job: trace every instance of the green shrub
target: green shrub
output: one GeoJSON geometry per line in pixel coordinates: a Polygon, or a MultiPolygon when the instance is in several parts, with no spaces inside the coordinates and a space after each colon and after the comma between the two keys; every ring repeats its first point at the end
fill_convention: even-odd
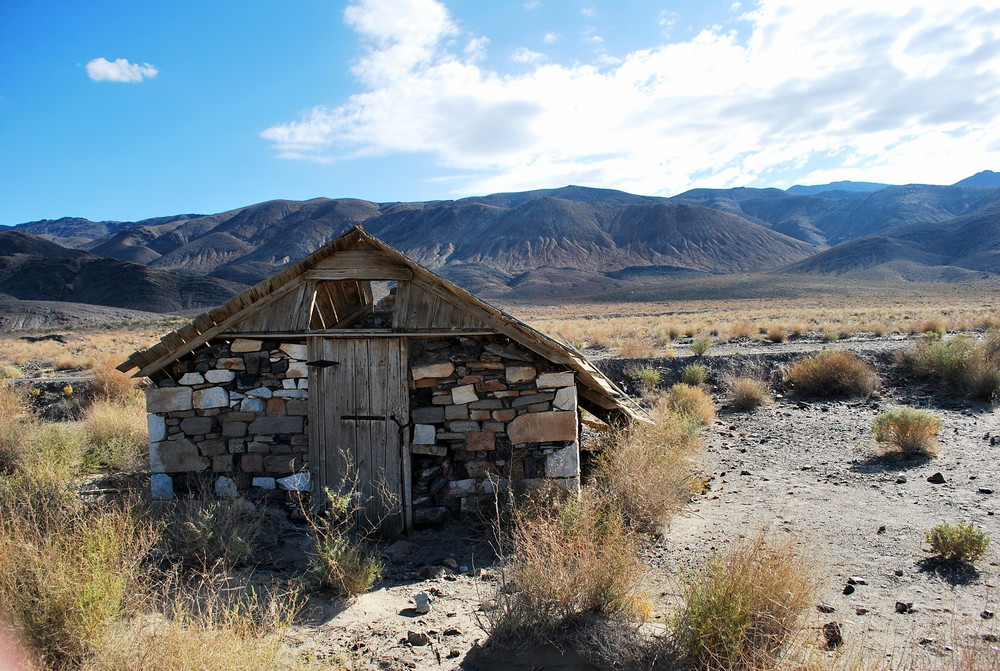
{"type": "Polygon", "coordinates": [[[660,370],[650,366],[635,368],[631,372],[637,379],[642,388],[648,390],[656,389],[660,384],[662,376],[660,370]]]}
{"type": "Polygon", "coordinates": [[[737,410],[750,410],[770,404],[772,399],[768,386],[761,380],[749,377],[739,377],[732,380],[727,384],[729,404],[737,410]]]}
{"type": "Polygon", "coordinates": [[[901,408],[882,412],[873,420],[872,431],[875,438],[878,442],[896,447],[908,456],[935,456],[938,451],[937,437],[942,427],[942,420],[928,412],[909,408],[901,408]]]}
{"type": "Polygon", "coordinates": [[[169,557],[185,568],[196,571],[225,570],[248,561],[259,548],[267,514],[256,509],[244,499],[226,500],[215,500],[206,491],[199,495],[181,498],[165,503],[162,510],[163,523],[161,538],[169,557]]]}
{"type": "Polygon", "coordinates": [[[706,338],[702,338],[692,341],[691,349],[694,356],[702,356],[712,347],[712,341],[706,338]]]}
{"type": "Polygon", "coordinates": [[[924,342],[902,354],[902,363],[919,375],[939,380],[952,391],[977,399],[987,400],[1000,396],[1000,344],[1000,337],[991,332],[984,342],[978,342],[967,336],[960,336],[936,342],[924,342]]]}
{"type": "Polygon", "coordinates": [[[880,381],[879,377],[873,368],[853,354],[845,351],[825,350],[820,353],[803,358],[789,365],[785,370],[784,379],[797,393],[808,396],[868,395],[878,387],[880,381]]]}
{"type": "Polygon", "coordinates": [[[792,636],[803,614],[811,603],[814,581],[809,565],[788,546],[771,545],[761,537],[739,544],[727,553],[713,558],[704,570],[688,578],[684,590],[685,603],[671,623],[676,653],[685,663],[684,668],[721,670],[771,668],[792,636]]]}
{"type": "Polygon", "coordinates": [[[707,368],[700,364],[694,363],[686,366],[682,372],[682,382],[687,385],[698,386],[702,384],[707,380],[708,372],[707,368]]]}
{"type": "Polygon", "coordinates": [[[355,521],[356,513],[353,495],[337,495],[326,489],[327,509],[320,515],[307,514],[313,538],[313,551],[310,557],[310,566],[313,578],[311,587],[318,589],[330,589],[338,596],[348,598],[360,595],[369,589],[381,575],[384,567],[368,543],[355,521]]]}
{"type": "Polygon", "coordinates": [[[937,555],[949,560],[973,562],[982,557],[991,543],[989,536],[984,532],[976,528],[974,524],[968,522],[960,521],[956,526],[945,523],[937,525],[925,533],[925,538],[937,555]]]}

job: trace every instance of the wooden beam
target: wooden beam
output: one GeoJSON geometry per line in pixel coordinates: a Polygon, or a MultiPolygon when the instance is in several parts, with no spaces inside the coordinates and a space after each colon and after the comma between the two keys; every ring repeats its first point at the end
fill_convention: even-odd
{"type": "Polygon", "coordinates": [[[412,278],[412,273],[409,269],[401,267],[391,268],[358,268],[336,269],[320,269],[309,271],[305,274],[308,279],[317,280],[330,280],[334,281],[345,280],[407,280],[412,278]]]}

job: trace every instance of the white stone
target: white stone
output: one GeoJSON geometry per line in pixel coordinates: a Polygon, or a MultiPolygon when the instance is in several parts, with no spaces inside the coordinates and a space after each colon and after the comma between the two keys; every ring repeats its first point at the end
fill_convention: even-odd
{"type": "Polygon", "coordinates": [[[436,437],[436,429],[434,425],[422,424],[416,424],[414,427],[412,444],[417,445],[431,445],[435,443],[436,437]]]}
{"type": "Polygon", "coordinates": [[[238,338],[231,343],[230,350],[234,353],[239,353],[259,351],[262,346],[262,340],[238,338]]]}
{"type": "Polygon", "coordinates": [[[300,378],[298,381],[298,388],[300,389],[307,390],[309,387],[309,382],[308,378],[300,378]]]}
{"type": "Polygon", "coordinates": [[[219,476],[214,484],[214,491],[217,498],[228,499],[236,498],[239,494],[238,488],[235,480],[226,476],[219,476]]]}
{"type": "Polygon", "coordinates": [[[205,377],[201,373],[195,372],[187,372],[178,381],[179,384],[184,385],[192,385],[203,384],[205,381],[205,377]]]}
{"type": "Polygon", "coordinates": [[[416,366],[412,367],[412,380],[417,380],[429,378],[441,378],[450,376],[454,371],[455,368],[453,363],[449,361],[444,361],[416,366]]]}
{"type": "Polygon", "coordinates": [[[265,410],[266,404],[265,400],[261,398],[246,398],[241,403],[240,411],[249,412],[262,412],[265,410]]]}
{"type": "Polygon", "coordinates": [[[429,592],[423,591],[413,592],[411,596],[415,604],[414,612],[418,614],[425,614],[430,612],[432,598],[429,592]]]}
{"type": "Polygon", "coordinates": [[[285,373],[285,378],[303,378],[308,377],[308,366],[303,362],[299,362],[291,361],[285,373]]]}
{"type": "Polygon", "coordinates": [[[273,394],[270,388],[264,387],[260,387],[247,391],[246,394],[248,397],[261,398],[271,398],[273,394]]]}
{"type": "Polygon", "coordinates": [[[241,400],[246,397],[242,393],[234,391],[229,391],[230,400],[241,400]]]}
{"type": "Polygon", "coordinates": [[[296,389],[297,387],[295,379],[283,379],[282,382],[282,387],[285,389],[296,389]]]}
{"type": "Polygon", "coordinates": [[[216,369],[205,372],[205,381],[212,383],[223,383],[231,381],[235,378],[235,374],[232,370],[216,369]]]}
{"type": "Polygon", "coordinates": [[[148,438],[148,442],[153,443],[163,440],[166,436],[166,427],[165,418],[159,415],[151,414],[147,416],[148,438]]]}
{"type": "Polygon", "coordinates": [[[460,405],[477,401],[479,398],[475,391],[474,385],[470,384],[456,387],[452,389],[452,396],[453,404],[460,405]]]}
{"type": "Polygon", "coordinates": [[[174,496],[172,476],[162,473],[156,473],[151,476],[151,482],[150,487],[151,495],[154,500],[171,500],[174,496]]]}
{"type": "Polygon", "coordinates": [[[229,397],[226,390],[218,387],[213,387],[195,391],[192,398],[194,408],[199,409],[204,409],[228,407],[229,403],[229,397]]]}
{"type": "Polygon", "coordinates": [[[268,490],[272,490],[276,488],[276,480],[272,477],[254,477],[251,482],[252,486],[259,487],[268,490]]]}
{"type": "Polygon", "coordinates": [[[280,489],[291,491],[308,491],[310,488],[310,475],[306,472],[300,472],[287,477],[275,480],[280,489]]]}
{"type": "Polygon", "coordinates": [[[165,387],[163,388],[150,388],[146,390],[146,402],[147,412],[154,413],[164,413],[174,411],[192,410],[192,389],[188,387],[165,387]]]}
{"type": "Polygon", "coordinates": [[[557,390],[553,403],[553,407],[559,410],[572,411],[576,410],[577,404],[577,389],[575,385],[564,387],[557,390]]]}
{"type": "Polygon", "coordinates": [[[524,366],[512,365],[505,368],[506,382],[510,383],[525,382],[535,379],[536,373],[536,369],[531,366],[524,366]]]}
{"type": "Polygon", "coordinates": [[[297,389],[284,389],[273,392],[273,397],[288,398],[307,398],[307,395],[305,391],[297,389]]]}
{"type": "Polygon", "coordinates": [[[308,346],[304,344],[285,343],[281,345],[279,349],[287,354],[289,358],[305,361],[308,357],[308,346]]]}
{"type": "Polygon", "coordinates": [[[452,496],[467,496],[475,493],[479,484],[477,480],[469,478],[471,479],[456,480],[450,481],[447,485],[448,494],[452,496]]]}
{"type": "Polygon", "coordinates": [[[580,482],[579,478],[558,478],[549,480],[561,489],[577,494],[580,492],[580,482]]]}
{"type": "Polygon", "coordinates": [[[570,478],[579,476],[580,470],[579,448],[578,443],[574,442],[571,446],[556,450],[546,457],[545,468],[545,474],[547,478],[570,478]]]}
{"type": "Polygon", "coordinates": [[[565,372],[549,372],[539,375],[536,381],[537,388],[549,388],[568,387],[575,384],[573,371],[567,371],[565,372]]]}

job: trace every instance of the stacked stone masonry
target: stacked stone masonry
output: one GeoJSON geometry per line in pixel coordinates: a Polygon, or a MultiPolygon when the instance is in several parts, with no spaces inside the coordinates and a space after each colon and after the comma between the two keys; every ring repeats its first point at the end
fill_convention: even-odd
{"type": "MultiPolygon", "coordinates": [[[[573,372],[557,366],[499,336],[410,338],[410,441],[414,522],[418,526],[443,523],[454,515],[478,512],[511,483],[533,486],[548,482],[568,490],[578,490],[580,467],[577,391],[573,372]]],[[[239,339],[207,345],[173,364],[166,376],[147,392],[153,498],[168,499],[211,487],[219,498],[239,496],[293,506],[300,493],[310,489],[308,454],[308,379],[306,343],[252,339],[239,339]]]]}

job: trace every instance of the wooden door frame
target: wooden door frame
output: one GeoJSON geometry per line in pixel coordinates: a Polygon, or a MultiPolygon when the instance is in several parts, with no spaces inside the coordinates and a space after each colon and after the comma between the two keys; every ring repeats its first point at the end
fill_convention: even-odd
{"type": "MultiPolygon", "coordinates": [[[[409,441],[410,406],[409,395],[409,343],[407,337],[390,338],[399,342],[399,377],[400,391],[403,399],[402,410],[404,414],[396,423],[387,417],[387,430],[399,430],[399,440],[401,481],[400,486],[403,533],[410,533],[413,528],[412,505],[412,464],[409,441]]],[[[309,426],[308,430],[310,470],[312,481],[314,505],[324,505],[323,489],[330,486],[328,479],[328,454],[323,444],[327,436],[326,421],[328,406],[327,401],[322,398],[322,385],[318,384],[318,367],[310,367],[308,400],[309,426]]],[[[307,339],[309,361],[316,361],[321,358],[324,342],[328,340],[368,340],[364,334],[353,336],[348,332],[340,334],[309,335],[307,339]]]]}

